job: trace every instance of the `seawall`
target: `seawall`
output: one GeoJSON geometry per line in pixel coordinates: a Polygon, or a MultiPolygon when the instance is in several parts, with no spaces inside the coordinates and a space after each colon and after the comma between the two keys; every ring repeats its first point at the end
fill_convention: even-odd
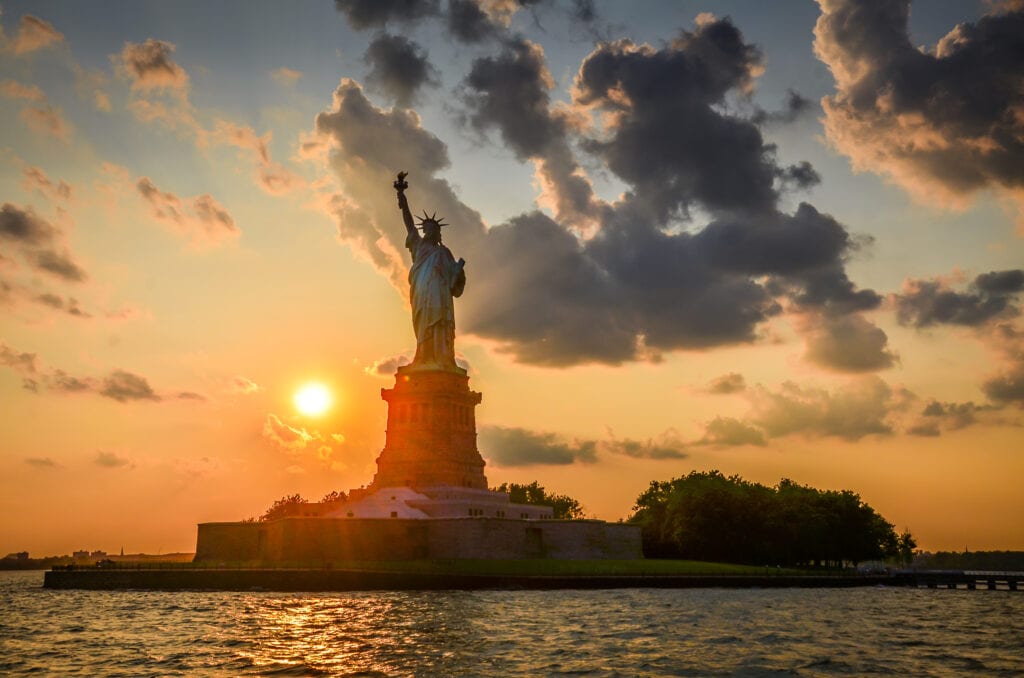
{"type": "Polygon", "coordinates": [[[486,575],[311,569],[139,569],[106,570],[98,568],[79,570],[53,570],[45,572],[44,587],[54,589],[124,590],[215,590],[238,591],[259,590],[288,592],[396,590],[569,589],[668,588],[842,588],[887,585],[908,585],[889,575],[865,576],[711,575],[486,575]]]}

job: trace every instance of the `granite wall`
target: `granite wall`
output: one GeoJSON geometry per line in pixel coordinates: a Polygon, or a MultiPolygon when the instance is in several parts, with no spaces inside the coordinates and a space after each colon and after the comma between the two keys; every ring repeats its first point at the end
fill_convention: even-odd
{"type": "Polygon", "coordinates": [[[559,559],[633,559],[642,557],[639,526],[591,520],[527,520],[492,518],[414,519],[340,519],[291,517],[265,523],[205,523],[199,525],[195,561],[200,562],[270,562],[323,563],[365,560],[554,558],[559,559]]]}

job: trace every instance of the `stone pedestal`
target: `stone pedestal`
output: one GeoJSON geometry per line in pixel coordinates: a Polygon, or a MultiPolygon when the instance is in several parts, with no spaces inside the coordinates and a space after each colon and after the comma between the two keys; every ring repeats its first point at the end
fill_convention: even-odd
{"type": "Polygon", "coordinates": [[[368,490],[402,486],[414,488],[449,486],[488,489],[484,470],[485,463],[477,448],[474,409],[482,401],[482,394],[469,390],[467,373],[459,367],[454,370],[406,366],[398,369],[395,388],[381,390],[381,396],[388,404],[388,417],[385,446],[377,460],[378,470],[368,490]]]}

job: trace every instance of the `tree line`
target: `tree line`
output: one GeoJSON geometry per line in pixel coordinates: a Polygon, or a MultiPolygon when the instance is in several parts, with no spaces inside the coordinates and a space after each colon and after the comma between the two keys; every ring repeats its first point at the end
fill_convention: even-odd
{"type": "MultiPolygon", "coordinates": [[[[536,481],[529,484],[505,483],[491,489],[509,494],[511,503],[550,506],[553,510],[553,519],[578,519],[584,517],[584,509],[578,501],[570,496],[548,492],[545,488],[536,481]]],[[[292,495],[287,495],[277,500],[259,517],[248,518],[245,522],[264,522],[301,514],[304,505],[310,502],[297,493],[292,495]]],[[[348,499],[343,491],[332,491],[319,500],[319,503],[344,503],[348,499]]]]}
{"type": "Polygon", "coordinates": [[[836,567],[859,562],[884,559],[909,561],[916,543],[908,531],[897,536],[895,528],[852,491],[820,490],[785,479],[773,487],[747,481],[736,475],[727,477],[717,471],[697,472],[667,481],[655,481],[639,496],[629,521],[641,526],[644,553],[646,557],[686,559],[762,565],[817,566],[836,567]]]}

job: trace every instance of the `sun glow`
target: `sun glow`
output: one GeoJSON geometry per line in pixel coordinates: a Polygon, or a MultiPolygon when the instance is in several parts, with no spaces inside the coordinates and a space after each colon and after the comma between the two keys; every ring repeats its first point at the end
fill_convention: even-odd
{"type": "Polygon", "coordinates": [[[295,394],[293,400],[296,408],[303,414],[310,416],[318,416],[326,412],[332,403],[332,397],[330,392],[327,387],[319,383],[309,383],[302,386],[295,394]]]}

